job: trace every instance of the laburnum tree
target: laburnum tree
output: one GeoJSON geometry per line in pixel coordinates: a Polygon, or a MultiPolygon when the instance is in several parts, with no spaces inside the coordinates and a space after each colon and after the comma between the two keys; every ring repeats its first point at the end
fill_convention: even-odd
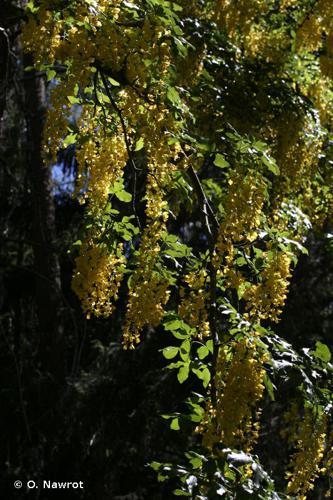
{"type": "Polygon", "coordinates": [[[188,380],[192,389],[182,408],[163,416],[174,430],[190,434],[182,463],[150,463],[160,481],[175,480],[174,495],[201,499],[230,498],[310,498],[317,479],[329,495],[333,475],[332,368],[328,346],[319,342],[311,348],[295,348],[280,334],[279,323],[298,256],[305,253],[309,232],[330,235],[333,203],[333,14],[331,0],[177,0],[30,0],[26,6],[26,18],[21,39],[25,52],[33,54],[34,68],[47,73],[50,95],[42,151],[46,168],[54,163],[58,151],[74,145],[78,168],[75,195],[85,208],[81,239],[73,243],[76,256],[72,285],[87,318],[93,316],[111,319],[119,309],[119,296],[126,297],[120,311],[124,349],[134,349],[150,330],[169,339],[162,352],[181,384],[188,380]],[[278,440],[288,459],[282,475],[270,467],[267,448],[278,440]]]}

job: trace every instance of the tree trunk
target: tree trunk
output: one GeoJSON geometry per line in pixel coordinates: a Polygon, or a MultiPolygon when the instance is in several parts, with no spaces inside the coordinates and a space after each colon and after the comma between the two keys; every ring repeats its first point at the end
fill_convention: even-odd
{"type": "MultiPolygon", "coordinates": [[[[40,358],[43,370],[49,371],[55,382],[59,383],[65,375],[63,326],[62,321],[62,301],[60,267],[56,247],[55,210],[52,189],[51,167],[44,164],[42,156],[42,146],[43,128],[46,110],[46,93],[45,78],[34,72],[30,72],[23,77],[24,81],[27,130],[28,138],[28,161],[27,168],[30,172],[32,191],[33,209],[32,232],[34,263],[36,278],[36,294],[40,339],[40,358]]],[[[30,57],[25,56],[25,66],[33,64],[30,57]]]]}

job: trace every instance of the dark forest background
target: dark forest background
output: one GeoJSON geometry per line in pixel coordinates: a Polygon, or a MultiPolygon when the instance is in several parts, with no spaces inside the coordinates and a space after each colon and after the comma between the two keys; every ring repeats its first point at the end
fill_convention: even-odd
{"type": "MultiPolygon", "coordinates": [[[[42,128],[48,100],[48,90],[43,73],[22,70],[32,62],[21,53],[18,37],[22,11],[11,0],[1,0],[0,28],[0,183],[1,217],[0,223],[1,253],[0,298],[0,369],[1,393],[0,418],[1,498],[69,498],[129,500],[171,498],[172,484],[158,483],[147,463],[153,459],[181,461],[185,444],[192,437],[172,431],[160,416],[179,407],[191,388],[191,381],[180,387],[174,373],[164,369],[165,363],[159,349],[169,344],[165,332],[148,330],[143,343],[133,352],[123,351],[120,343],[121,313],[124,306],[121,297],[117,315],[111,320],[86,320],[71,289],[73,258],[72,243],[79,239],[83,208],[71,197],[76,168],[73,149],[59,152],[58,164],[50,168],[44,166],[41,157],[42,128]],[[85,489],[67,492],[14,490],[13,481],[20,480],[84,481],[85,489]]],[[[296,347],[312,346],[318,340],[333,348],[333,263],[330,241],[313,233],[307,243],[310,255],[301,258],[294,275],[286,309],[278,328],[285,338],[296,347]]],[[[267,464],[279,460],[278,443],[272,443],[267,453],[267,464]]]]}

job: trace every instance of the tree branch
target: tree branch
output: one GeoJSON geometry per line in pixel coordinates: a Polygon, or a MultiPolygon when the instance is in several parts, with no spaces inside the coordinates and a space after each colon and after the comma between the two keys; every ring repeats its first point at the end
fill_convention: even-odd
{"type": "Polygon", "coordinates": [[[192,166],[189,166],[188,172],[191,179],[198,198],[202,205],[202,211],[204,215],[205,225],[206,230],[210,243],[209,250],[210,254],[210,258],[208,266],[210,279],[209,308],[209,326],[211,335],[213,342],[213,355],[211,375],[211,398],[214,403],[216,400],[215,375],[220,343],[216,323],[216,310],[217,306],[216,301],[216,292],[217,270],[213,263],[215,251],[216,240],[219,224],[217,219],[204,191],[203,187],[197,174],[192,166]],[[213,228],[211,225],[210,218],[212,220],[213,228]]]}

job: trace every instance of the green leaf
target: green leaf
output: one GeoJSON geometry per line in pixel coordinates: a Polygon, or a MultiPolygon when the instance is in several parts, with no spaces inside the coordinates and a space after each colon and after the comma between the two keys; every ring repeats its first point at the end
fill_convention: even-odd
{"type": "Polygon", "coordinates": [[[185,363],[179,370],[177,376],[178,380],[181,384],[188,379],[189,375],[189,363],[185,363]]]}
{"type": "Polygon", "coordinates": [[[205,366],[204,368],[200,367],[201,368],[193,368],[192,371],[200,380],[202,380],[204,388],[205,387],[207,387],[210,381],[211,377],[211,375],[209,369],[205,366]]]}
{"type": "Polygon", "coordinates": [[[211,339],[207,341],[206,344],[207,347],[210,353],[213,354],[213,339],[212,341],[211,339]]]}
{"type": "Polygon", "coordinates": [[[164,323],[164,329],[167,331],[172,331],[181,329],[187,332],[191,329],[190,328],[184,321],[176,319],[177,320],[174,320],[168,321],[164,323]]]}
{"type": "Polygon", "coordinates": [[[178,431],[179,430],[180,430],[179,422],[179,418],[177,417],[172,420],[170,425],[170,429],[178,431]]]}
{"type": "Polygon", "coordinates": [[[186,57],[188,53],[188,51],[187,47],[183,44],[181,40],[175,37],[174,38],[175,44],[177,48],[179,55],[183,57],[186,57]]]}
{"type": "Polygon", "coordinates": [[[220,168],[225,168],[229,166],[230,166],[229,162],[225,160],[223,156],[222,155],[218,153],[219,154],[216,154],[214,162],[214,165],[220,168]]]}
{"type": "Polygon", "coordinates": [[[69,146],[69,145],[77,143],[76,142],[76,137],[77,137],[75,133],[70,133],[72,134],[67,135],[64,140],[62,145],[64,149],[65,148],[69,146]]]}
{"type": "Polygon", "coordinates": [[[168,331],[172,331],[181,328],[182,325],[180,324],[182,323],[181,320],[172,320],[164,323],[164,329],[168,331]]]}
{"type": "Polygon", "coordinates": [[[184,340],[184,339],[188,338],[188,334],[187,333],[183,333],[177,330],[173,331],[172,330],[172,335],[176,338],[180,340],[184,340]]]}
{"type": "Polygon", "coordinates": [[[189,353],[190,351],[191,345],[189,339],[187,339],[181,344],[180,349],[183,352],[189,353]]]}
{"type": "Polygon", "coordinates": [[[173,2],[172,5],[173,10],[176,12],[178,11],[182,11],[183,9],[183,7],[179,5],[178,4],[173,2]]]}
{"type": "Polygon", "coordinates": [[[39,7],[35,7],[34,2],[31,0],[26,4],[26,9],[28,9],[33,13],[37,12],[39,9],[39,7]]]}
{"type": "Polygon", "coordinates": [[[280,172],[278,167],[274,160],[265,153],[264,152],[261,158],[262,162],[268,169],[270,171],[275,175],[279,175],[280,172]]]}
{"type": "Polygon", "coordinates": [[[161,467],[162,464],[158,462],[154,461],[149,464],[149,465],[153,470],[158,471],[161,467]]]}
{"type": "Polygon", "coordinates": [[[168,347],[167,347],[162,350],[163,356],[167,359],[172,359],[178,354],[179,350],[179,348],[178,347],[170,346],[168,347]]]}
{"type": "Polygon", "coordinates": [[[174,247],[174,249],[167,249],[164,253],[172,257],[179,258],[187,256],[189,256],[191,253],[190,249],[185,245],[179,243],[177,248],[174,247]]]}
{"type": "Polygon", "coordinates": [[[116,86],[120,86],[120,83],[112,78],[113,77],[109,77],[108,79],[111,84],[111,85],[116,86]]]}
{"type": "Polygon", "coordinates": [[[52,80],[56,75],[57,74],[55,70],[51,69],[49,69],[49,71],[48,69],[46,73],[47,75],[47,80],[48,82],[52,80]]]}
{"type": "Polygon", "coordinates": [[[77,104],[81,102],[80,99],[74,96],[67,96],[67,98],[71,105],[72,104],[77,104]]]}
{"type": "Polygon", "coordinates": [[[121,201],[126,203],[131,201],[132,199],[132,195],[126,191],[124,190],[120,191],[116,191],[115,193],[115,196],[121,201]]]}
{"type": "Polygon", "coordinates": [[[130,202],[132,199],[132,195],[125,190],[124,185],[124,180],[121,178],[113,184],[110,188],[109,192],[110,194],[114,194],[120,201],[126,202],[130,202]]]}
{"type": "Polygon", "coordinates": [[[259,141],[258,141],[253,144],[253,146],[254,148],[261,152],[265,152],[267,150],[267,146],[266,143],[259,141]]]}
{"type": "Polygon", "coordinates": [[[136,143],[134,151],[140,151],[144,146],[144,140],[141,136],[141,139],[140,137],[136,143]]]}
{"type": "Polygon", "coordinates": [[[316,344],[316,349],[313,353],[314,356],[320,359],[325,362],[329,362],[331,359],[331,354],[330,350],[327,345],[317,341],[316,344]]]}
{"type": "Polygon", "coordinates": [[[204,387],[207,387],[210,381],[211,377],[211,375],[209,370],[206,366],[202,372],[202,378],[204,387]]]}
{"type": "Polygon", "coordinates": [[[191,408],[190,419],[195,422],[200,422],[204,416],[205,412],[205,411],[199,404],[195,404],[191,402],[192,403],[188,403],[191,408]]]}
{"type": "Polygon", "coordinates": [[[208,356],[209,354],[209,349],[205,346],[201,346],[198,350],[198,356],[200,360],[201,360],[208,356]]]}
{"type": "Polygon", "coordinates": [[[173,369],[178,368],[184,365],[183,364],[183,363],[180,359],[179,361],[172,363],[171,363],[168,365],[167,366],[168,369],[173,369]]]}
{"type": "Polygon", "coordinates": [[[164,251],[165,254],[174,257],[179,258],[192,255],[191,254],[191,248],[186,245],[179,242],[178,240],[174,241],[166,238],[165,242],[170,247],[164,251]]]}
{"type": "Polygon", "coordinates": [[[167,97],[172,104],[176,105],[180,103],[180,98],[179,94],[175,88],[173,87],[169,87],[167,93],[167,97]]]}
{"type": "Polygon", "coordinates": [[[193,469],[197,469],[201,467],[202,467],[203,459],[205,459],[205,457],[198,454],[192,451],[188,452],[186,452],[185,455],[189,460],[189,462],[193,468],[193,469]]]}
{"type": "Polygon", "coordinates": [[[268,393],[269,396],[272,401],[275,401],[274,388],[273,384],[269,376],[268,376],[266,372],[264,375],[264,384],[268,393]]]}

